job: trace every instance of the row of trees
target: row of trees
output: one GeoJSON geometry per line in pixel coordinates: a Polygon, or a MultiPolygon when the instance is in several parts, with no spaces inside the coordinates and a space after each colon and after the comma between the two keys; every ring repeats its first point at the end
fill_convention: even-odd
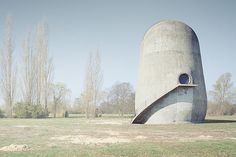
{"type": "Polygon", "coordinates": [[[105,91],[102,90],[103,78],[103,73],[101,65],[101,56],[99,50],[90,53],[85,71],[84,86],[82,94],[77,100],[74,106],[69,105],[71,101],[70,100],[71,92],[64,83],[53,83],[53,65],[52,58],[49,53],[48,38],[48,26],[44,19],[39,23],[33,33],[27,33],[22,41],[22,46],[19,64],[17,65],[14,55],[13,29],[12,28],[13,24],[11,16],[6,17],[4,36],[2,47],[0,54],[0,85],[1,91],[0,95],[5,109],[5,114],[0,109],[0,117],[6,116],[8,117],[31,118],[40,118],[47,117],[50,112],[53,117],[64,116],[68,115],[67,111],[84,113],[87,118],[93,118],[102,113],[119,113],[121,116],[125,113],[134,113],[134,92],[132,86],[128,83],[118,83],[109,89],[105,91]]]}
{"type": "Polygon", "coordinates": [[[45,112],[48,112],[48,106],[50,91],[50,86],[52,83],[52,77],[53,71],[52,58],[49,57],[48,46],[48,28],[47,23],[43,21],[43,22],[39,23],[36,29],[35,37],[34,35],[32,38],[32,34],[28,34],[24,40],[22,45],[23,49],[22,64],[22,72],[21,74],[22,82],[21,92],[23,97],[23,102],[29,104],[37,104],[42,106],[45,112]]]}
{"type": "MultiPolygon", "coordinates": [[[[124,82],[122,83],[115,83],[111,88],[101,91],[100,92],[99,104],[95,106],[93,106],[94,108],[90,114],[94,117],[96,117],[102,114],[120,114],[118,115],[122,116],[125,114],[134,114],[135,110],[134,108],[135,106],[135,93],[133,88],[130,83],[124,82]]],[[[83,93],[79,96],[81,97],[76,98],[73,106],[70,110],[71,113],[88,114],[86,108],[87,110],[86,100],[87,102],[85,95],[84,97],[84,93],[83,93]]]]}
{"type": "Polygon", "coordinates": [[[13,25],[12,16],[7,16],[6,18],[4,36],[2,47],[0,53],[0,78],[1,98],[3,101],[3,105],[5,109],[5,113],[7,117],[11,117],[15,116],[22,117],[30,117],[34,114],[37,113],[36,117],[47,117],[49,112],[48,110],[50,107],[51,112],[55,112],[56,109],[52,107],[61,103],[62,99],[61,93],[63,92],[64,96],[67,95],[67,90],[65,85],[57,84],[53,84],[53,68],[52,57],[50,57],[48,47],[48,26],[45,20],[41,21],[36,27],[34,33],[30,33],[26,34],[24,39],[23,39],[21,52],[20,59],[17,66],[16,60],[14,58],[14,53],[13,28],[12,30],[13,25]]]}

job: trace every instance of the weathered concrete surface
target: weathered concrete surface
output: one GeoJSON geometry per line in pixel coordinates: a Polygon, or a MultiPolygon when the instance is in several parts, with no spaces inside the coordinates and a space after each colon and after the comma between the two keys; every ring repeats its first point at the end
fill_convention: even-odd
{"type": "Polygon", "coordinates": [[[207,105],[207,101],[205,85],[202,66],[199,44],[197,36],[191,28],[182,22],[174,21],[162,21],[149,29],[146,33],[143,40],[140,58],[140,62],[139,73],[136,92],[135,104],[136,116],[133,121],[133,123],[149,123],[153,124],[157,123],[188,122],[200,122],[204,120],[206,113],[207,105]],[[182,74],[187,74],[190,80],[184,88],[179,81],[179,76],[182,74]],[[183,88],[185,92],[181,92],[183,88]],[[166,107],[159,107],[164,106],[166,107]]]}

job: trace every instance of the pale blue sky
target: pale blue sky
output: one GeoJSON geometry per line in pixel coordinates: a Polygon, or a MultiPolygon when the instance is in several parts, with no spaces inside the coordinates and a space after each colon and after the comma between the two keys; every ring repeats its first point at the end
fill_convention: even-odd
{"type": "Polygon", "coordinates": [[[136,84],[139,59],[140,47],[143,36],[147,29],[157,22],[164,19],[173,19],[181,21],[187,24],[193,28],[198,36],[200,43],[206,85],[208,90],[220,75],[225,72],[231,72],[233,81],[236,82],[236,1],[232,0],[131,0],[33,0],[0,0],[0,41],[2,37],[5,16],[10,13],[13,17],[14,23],[14,32],[15,54],[18,61],[21,50],[21,46],[22,40],[28,31],[33,31],[36,25],[41,19],[46,18],[49,25],[49,50],[54,59],[55,73],[54,78],[55,82],[62,82],[66,83],[73,93],[73,97],[78,96],[83,89],[84,71],[87,58],[89,52],[94,51],[98,48],[102,54],[102,63],[104,74],[104,88],[108,88],[117,81],[124,82],[129,82],[135,86],[136,84]]]}

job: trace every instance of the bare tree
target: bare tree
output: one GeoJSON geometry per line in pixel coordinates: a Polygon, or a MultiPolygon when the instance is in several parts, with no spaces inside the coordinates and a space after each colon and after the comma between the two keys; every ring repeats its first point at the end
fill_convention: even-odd
{"type": "Polygon", "coordinates": [[[92,51],[89,55],[88,62],[86,68],[85,80],[84,87],[83,97],[83,101],[85,105],[85,109],[86,117],[88,118],[92,117],[93,119],[96,115],[96,107],[98,106],[100,97],[100,93],[102,85],[103,77],[103,73],[101,67],[101,62],[100,51],[99,53],[98,49],[96,53],[92,53],[92,51]]]}
{"type": "Polygon", "coordinates": [[[36,66],[35,61],[35,55],[34,55],[31,41],[31,37],[29,33],[23,42],[22,47],[23,48],[22,63],[23,67],[22,68],[22,90],[23,98],[24,102],[31,104],[33,104],[35,101],[35,91],[36,75],[35,70],[36,66]]]}
{"type": "Polygon", "coordinates": [[[84,93],[83,91],[81,98],[82,96],[83,103],[85,106],[85,110],[86,118],[89,118],[90,116],[92,105],[92,91],[93,87],[92,82],[93,84],[92,77],[92,53],[89,54],[88,62],[86,67],[84,85],[84,93]]]}
{"type": "Polygon", "coordinates": [[[123,82],[125,83],[117,83],[114,85],[113,86],[109,92],[108,96],[109,98],[109,103],[112,107],[113,105],[114,110],[119,113],[120,116],[123,116],[125,112],[126,113],[133,113],[134,111],[134,92],[132,87],[129,83],[123,82]]]}
{"type": "Polygon", "coordinates": [[[35,41],[35,49],[36,61],[35,59],[36,65],[37,65],[35,70],[36,74],[36,98],[37,104],[41,104],[44,109],[47,110],[48,110],[48,104],[49,86],[52,81],[53,67],[52,62],[52,58],[49,57],[48,46],[48,27],[46,22],[44,21],[40,23],[39,23],[37,27],[35,41]]]}
{"type": "Polygon", "coordinates": [[[213,86],[213,90],[209,91],[209,96],[211,96],[211,101],[208,102],[208,107],[207,114],[212,115],[231,115],[235,114],[236,110],[236,106],[234,105],[236,96],[235,89],[233,86],[233,82],[231,80],[231,75],[230,73],[227,73],[223,74],[218,78],[216,82],[213,86]]]}
{"type": "Polygon", "coordinates": [[[231,81],[231,75],[230,73],[227,73],[223,74],[218,78],[216,82],[213,86],[213,90],[212,90],[208,93],[213,97],[213,101],[215,101],[217,105],[222,105],[226,103],[231,103],[233,99],[235,96],[233,89],[233,83],[231,81]]]}
{"type": "Polygon", "coordinates": [[[7,16],[6,18],[5,29],[5,33],[3,45],[3,49],[1,53],[1,71],[0,77],[1,75],[1,89],[5,106],[6,106],[6,112],[8,117],[12,117],[13,111],[13,107],[16,89],[16,69],[14,69],[13,60],[13,54],[14,48],[13,48],[12,29],[12,20],[11,16],[7,16]]]}
{"type": "Polygon", "coordinates": [[[54,118],[57,117],[57,113],[60,112],[63,114],[66,109],[66,108],[71,91],[67,88],[65,84],[61,83],[56,83],[58,84],[53,84],[52,86],[53,90],[52,88],[53,94],[53,103],[51,108],[51,112],[53,113],[54,118]]]}

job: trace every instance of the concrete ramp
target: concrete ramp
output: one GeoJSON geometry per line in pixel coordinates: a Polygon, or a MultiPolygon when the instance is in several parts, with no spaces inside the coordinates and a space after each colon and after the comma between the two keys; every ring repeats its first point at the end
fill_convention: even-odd
{"type": "Polygon", "coordinates": [[[198,85],[193,85],[179,84],[179,85],[175,87],[171,90],[165,94],[160,97],[155,101],[148,106],[133,119],[132,123],[135,124],[155,124],[159,123],[160,124],[165,123],[163,124],[169,123],[173,123],[185,121],[191,121],[193,104],[192,105],[193,97],[193,88],[197,86],[198,85]]]}

